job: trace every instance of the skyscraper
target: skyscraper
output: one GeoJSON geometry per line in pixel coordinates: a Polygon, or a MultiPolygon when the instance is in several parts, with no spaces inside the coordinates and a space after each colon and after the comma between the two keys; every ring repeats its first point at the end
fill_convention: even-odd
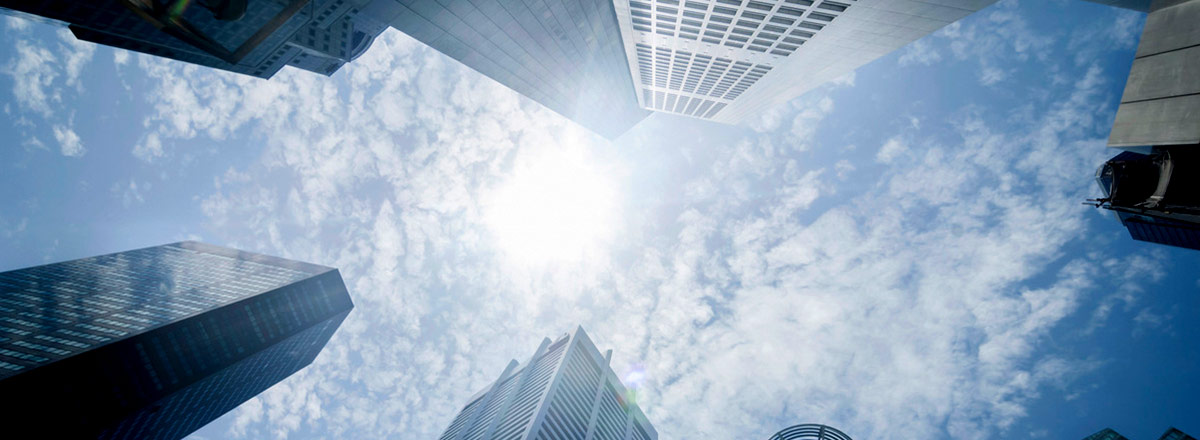
{"type": "MultiPolygon", "coordinates": [[[[385,27],[392,26],[604,137],[616,138],[655,110],[733,124],[833,80],[996,1],[990,0],[543,0],[516,2],[501,0],[197,0],[103,0],[84,2],[53,0],[0,0],[3,7],[66,22],[81,39],[266,78],[286,64],[329,75],[362,53],[385,27]]],[[[1135,5],[1149,0],[1099,0],[1135,5]]]]}
{"type": "Polygon", "coordinates": [[[1106,428],[1083,439],[1084,440],[1130,440],[1115,431],[1109,428],[1106,428]]]}
{"type": "Polygon", "coordinates": [[[789,427],[782,430],[771,436],[769,440],[852,440],[848,435],[832,427],[818,424],[802,424],[789,427]]]}
{"type": "Polygon", "coordinates": [[[786,102],[826,82],[839,77],[989,5],[996,0],[613,0],[621,26],[621,34],[637,90],[638,103],[645,108],[727,123],[737,123],[764,110],[786,102]]]}
{"type": "Polygon", "coordinates": [[[472,397],[441,436],[439,440],[490,440],[494,439],[517,440],[657,440],[656,432],[610,367],[611,350],[602,356],[582,329],[578,327],[574,332],[561,336],[556,340],[544,339],[528,362],[523,366],[513,359],[495,382],[472,397]]]}
{"type": "Polygon", "coordinates": [[[1200,0],[1091,0],[1148,13],[1141,38],[1108,141],[1108,146],[1122,151],[1100,167],[1096,175],[1105,196],[1095,201],[1098,206],[1112,210],[1134,239],[1200,250],[1200,182],[1200,80],[1200,32],[1194,24],[1200,22],[1200,0]]]}
{"type": "MultiPolygon", "coordinates": [[[[1081,440],[1130,440],[1110,428],[1105,428],[1081,440]]],[[[1196,440],[1196,439],[1173,427],[1168,429],[1165,433],[1160,436],[1158,440],[1196,440]]]]}
{"type": "Polygon", "coordinates": [[[0,273],[0,421],[13,433],[30,427],[46,438],[181,438],[311,363],[353,307],[337,269],[193,242],[183,242],[0,273]]]}
{"type": "Polygon", "coordinates": [[[1111,210],[1136,240],[1200,250],[1200,190],[1200,148],[1156,148],[1149,155],[1127,151],[1120,153],[1100,167],[1097,172],[1097,181],[1106,196],[1096,200],[1098,206],[1111,210]]]}
{"type": "Polygon", "coordinates": [[[606,137],[613,138],[620,135],[650,113],[640,108],[629,72],[625,51],[612,0],[543,0],[529,1],[481,0],[465,1],[399,0],[400,8],[381,4],[370,13],[387,20],[394,27],[531,99],[606,137]]]}
{"type": "Polygon", "coordinates": [[[78,39],[268,79],[287,64],[328,76],[363,53],[386,26],[359,12],[358,8],[370,0],[97,0],[80,1],[58,0],[0,0],[0,7],[42,17],[66,24],[78,39]]]}

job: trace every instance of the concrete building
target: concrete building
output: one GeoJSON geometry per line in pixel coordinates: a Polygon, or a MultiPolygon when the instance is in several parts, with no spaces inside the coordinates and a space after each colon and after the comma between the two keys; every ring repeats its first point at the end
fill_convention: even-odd
{"type": "Polygon", "coordinates": [[[10,433],[34,433],[44,438],[180,439],[311,363],[354,306],[336,269],[193,242],[183,242],[0,273],[0,412],[0,421],[10,433]]]}
{"type": "Polygon", "coordinates": [[[649,109],[734,124],[833,80],[989,5],[996,0],[613,0],[620,23],[631,75],[638,87],[638,104],[649,109]]]}
{"type": "Polygon", "coordinates": [[[438,440],[657,440],[657,433],[627,391],[609,365],[611,350],[601,356],[582,328],[578,329],[553,341],[546,337],[524,366],[512,360],[494,383],[472,396],[438,440]]]}
{"type": "Polygon", "coordinates": [[[1095,200],[1097,206],[1112,210],[1134,239],[1200,250],[1200,166],[1200,79],[1200,0],[1096,0],[1095,2],[1148,12],[1142,35],[1108,141],[1108,146],[1123,151],[1101,166],[1097,173],[1097,180],[1105,194],[1103,198],[1095,200]]]}
{"type": "Polygon", "coordinates": [[[78,1],[60,0],[0,0],[0,7],[65,24],[78,39],[268,79],[285,66],[293,66],[325,75],[331,74],[363,53],[386,26],[359,13],[359,8],[371,0],[101,0],[78,1]]]}

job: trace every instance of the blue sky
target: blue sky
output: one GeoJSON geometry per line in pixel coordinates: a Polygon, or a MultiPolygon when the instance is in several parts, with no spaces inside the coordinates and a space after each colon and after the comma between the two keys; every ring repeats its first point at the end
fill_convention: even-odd
{"type": "Polygon", "coordinates": [[[645,369],[638,400],[663,438],[765,438],[783,426],[803,422],[831,423],[856,438],[1075,439],[1110,425],[1132,439],[1154,438],[1169,426],[1199,433],[1200,253],[1132,241],[1112,216],[1079,203],[1100,193],[1090,176],[1112,152],[1104,146],[1141,28],[1144,15],[1073,0],[1004,1],[738,127],[656,113],[616,141],[606,141],[396,31],[387,31],[363,57],[329,78],[291,69],[265,81],[75,41],[65,29],[0,16],[6,39],[0,46],[0,270],[191,239],[339,267],[358,307],[314,364],[197,432],[195,438],[435,438],[472,394],[495,378],[511,358],[526,359],[541,340],[583,325],[600,348],[612,348],[617,372],[645,369]]]}

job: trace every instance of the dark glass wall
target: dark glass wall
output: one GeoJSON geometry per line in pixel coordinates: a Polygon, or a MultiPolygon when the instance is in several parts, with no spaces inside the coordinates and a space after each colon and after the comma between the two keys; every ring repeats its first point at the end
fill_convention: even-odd
{"type": "Polygon", "coordinates": [[[353,306],[339,274],[334,269],[190,242],[186,242],[0,273],[0,334],[4,335],[0,343],[0,396],[4,396],[3,419],[11,426],[29,426],[49,435],[124,438],[180,438],[312,362],[353,306]]]}

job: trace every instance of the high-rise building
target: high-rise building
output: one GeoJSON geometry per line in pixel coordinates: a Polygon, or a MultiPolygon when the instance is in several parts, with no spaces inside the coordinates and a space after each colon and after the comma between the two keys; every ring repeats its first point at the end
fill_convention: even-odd
{"type": "Polygon", "coordinates": [[[1200,250],[1200,190],[1200,149],[1191,148],[1173,149],[1156,148],[1150,155],[1127,151],[1120,153],[1100,167],[1097,172],[1097,181],[1106,196],[1096,200],[1098,206],[1111,210],[1136,240],[1200,250]]]}
{"type": "Polygon", "coordinates": [[[35,432],[45,438],[108,438],[175,439],[183,437],[311,363],[353,307],[337,269],[193,242],[183,242],[0,273],[0,412],[0,420],[9,432],[35,432]]]}
{"type": "MultiPolygon", "coordinates": [[[[328,75],[363,52],[386,26],[391,26],[603,136],[615,139],[654,110],[733,124],[841,76],[994,2],[990,0],[545,0],[522,2],[498,0],[163,0],[103,0],[83,2],[56,0],[0,0],[0,6],[65,22],[81,39],[266,78],[288,64],[328,75]]],[[[1136,5],[1140,0],[1098,0],[1136,5]]]]}
{"type": "Polygon", "coordinates": [[[58,0],[0,0],[0,7],[66,24],[78,39],[268,79],[287,64],[328,76],[363,53],[386,25],[359,13],[358,8],[371,0],[98,0],[80,1],[58,0]]]}
{"type": "Polygon", "coordinates": [[[378,3],[370,14],[387,20],[390,25],[531,99],[606,137],[613,138],[623,133],[650,113],[639,108],[612,0],[544,0],[530,1],[480,0],[466,1],[398,0],[400,5],[378,3]]]}
{"type": "Polygon", "coordinates": [[[826,82],[839,77],[989,5],[996,0],[613,0],[621,26],[621,33],[640,105],[646,108],[727,123],[737,123],[764,110],[786,102],[826,82]]]}
{"type": "Polygon", "coordinates": [[[853,440],[848,435],[832,427],[818,424],[802,424],[789,427],[782,430],[771,436],[769,440],[853,440]]]}
{"type": "MultiPolygon", "coordinates": [[[[1110,428],[1106,428],[1089,436],[1081,440],[1130,440],[1110,428]]],[[[1197,440],[1193,437],[1173,427],[1168,429],[1165,433],[1160,436],[1158,440],[1197,440]]]]}
{"type": "Polygon", "coordinates": [[[1084,440],[1130,440],[1115,431],[1110,428],[1106,428],[1083,439],[1084,440]]]}
{"type": "Polygon", "coordinates": [[[657,433],[610,367],[611,350],[602,356],[581,327],[555,340],[544,339],[528,362],[522,365],[513,359],[493,384],[480,391],[469,400],[439,439],[444,440],[657,440],[657,433]]]}
{"type": "Polygon", "coordinates": [[[1200,250],[1200,181],[1200,80],[1200,29],[1194,24],[1200,22],[1200,0],[1091,0],[1095,2],[1148,12],[1142,35],[1122,97],[1107,146],[1122,151],[1098,169],[1097,178],[1105,195],[1095,201],[1098,206],[1113,210],[1134,239],[1200,250]]]}

